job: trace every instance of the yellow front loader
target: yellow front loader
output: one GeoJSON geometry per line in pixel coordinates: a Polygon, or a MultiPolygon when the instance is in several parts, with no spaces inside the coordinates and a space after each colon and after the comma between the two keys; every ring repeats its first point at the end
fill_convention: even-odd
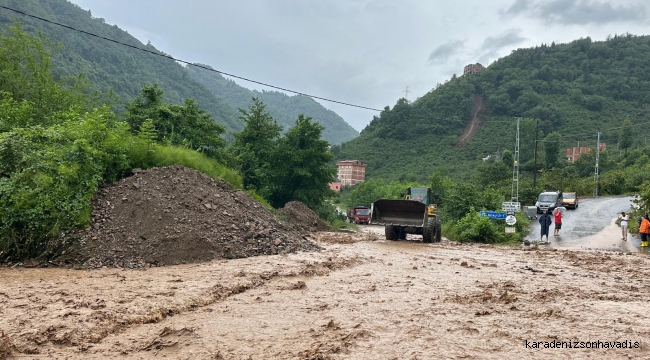
{"type": "Polygon", "coordinates": [[[427,243],[441,241],[441,223],[437,205],[433,203],[433,199],[437,200],[437,195],[433,194],[430,188],[420,188],[412,187],[407,189],[405,195],[405,199],[381,199],[374,202],[371,207],[371,213],[370,224],[385,225],[385,235],[387,240],[406,239],[406,234],[415,234],[422,235],[423,241],[427,243]]]}

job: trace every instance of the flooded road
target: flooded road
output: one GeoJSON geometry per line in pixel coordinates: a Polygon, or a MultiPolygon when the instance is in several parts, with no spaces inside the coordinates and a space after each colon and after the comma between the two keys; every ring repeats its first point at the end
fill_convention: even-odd
{"type": "MultiPolygon", "coordinates": [[[[628,233],[628,240],[623,242],[620,227],[614,223],[622,211],[629,212],[633,197],[607,197],[580,199],[579,207],[574,210],[567,209],[564,213],[562,227],[558,236],[553,236],[554,224],[550,226],[549,245],[544,245],[552,248],[569,249],[596,249],[620,251],[639,251],[646,252],[646,249],[640,249],[640,237],[628,233]]],[[[540,225],[537,219],[533,219],[531,226],[531,232],[525,239],[531,241],[540,241],[540,225]]],[[[635,218],[629,221],[636,221],[635,218]]]]}
{"type": "MultiPolygon", "coordinates": [[[[420,241],[385,241],[381,227],[363,227],[363,233],[316,233],[309,236],[324,249],[316,252],[256,257],[135,270],[109,268],[94,270],[0,268],[0,358],[133,359],[426,359],[451,358],[509,359],[538,358],[650,358],[650,330],[647,324],[647,300],[650,296],[650,256],[629,252],[560,250],[546,247],[515,247],[447,242],[425,244],[420,241]],[[533,341],[604,341],[637,343],[639,348],[529,348],[526,344],[533,341]]],[[[574,213],[590,213],[588,205],[574,213]]]]}

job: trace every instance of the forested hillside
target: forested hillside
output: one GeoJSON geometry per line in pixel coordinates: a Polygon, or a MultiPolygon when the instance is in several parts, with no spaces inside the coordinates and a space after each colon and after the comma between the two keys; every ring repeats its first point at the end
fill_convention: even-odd
{"type": "MultiPolygon", "coordinates": [[[[90,37],[84,34],[4,10],[0,10],[0,28],[4,34],[7,28],[16,20],[25,31],[33,33],[40,32],[54,42],[59,42],[63,45],[52,57],[52,69],[55,77],[77,76],[81,73],[86,76],[92,88],[104,92],[110,89],[118,96],[121,104],[128,102],[138,95],[144,85],[157,84],[165,90],[165,100],[180,104],[187,98],[192,98],[204,109],[210,113],[217,123],[221,124],[232,130],[240,130],[242,126],[235,111],[197,82],[193,80],[181,65],[172,60],[139,51],[114,43],[90,37]]],[[[93,18],[90,11],[85,11],[79,7],[65,0],[24,1],[20,0],[0,0],[0,4],[122,42],[152,51],[159,52],[152,44],[144,45],[135,38],[115,25],[108,25],[102,18],[93,18]]]]}
{"type": "Polygon", "coordinates": [[[496,155],[506,150],[515,151],[516,117],[522,117],[520,141],[520,163],[522,172],[533,171],[535,128],[539,122],[539,138],[538,169],[550,169],[562,164],[565,149],[577,145],[595,147],[598,131],[602,132],[600,141],[606,143],[608,151],[625,151],[645,143],[646,129],[650,124],[650,51],[650,36],[625,35],[612,37],[603,42],[593,42],[589,37],[566,44],[554,44],[513,51],[511,55],[500,59],[478,74],[453,78],[410,104],[401,98],[392,109],[387,108],[362,131],[360,137],[333,149],[338,159],[352,158],[368,161],[367,175],[371,178],[414,180],[426,179],[435,171],[458,178],[474,173],[478,161],[487,155],[496,155]],[[486,107],[471,138],[463,145],[459,138],[470,122],[475,100],[485,99],[486,107]],[[631,138],[619,144],[621,128],[625,120],[630,120],[631,138]]]}
{"type": "MultiPolygon", "coordinates": [[[[182,105],[187,98],[193,99],[199,107],[206,110],[218,124],[224,125],[229,132],[241,130],[244,125],[239,116],[238,107],[249,108],[252,96],[257,96],[268,105],[269,110],[286,130],[294,125],[299,113],[311,117],[325,127],[324,138],[334,145],[353,138],[359,134],[336,114],[326,109],[310,98],[298,96],[290,97],[280,93],[256,93],[232,83],[220,91],[215,91],[215,86],[205,87],[214,83],[195,80],[195,72],[172,60],[150,54],[121,45],[96,38],[6,10],[0,8],[0,32],[7,34],[8,26],[17,21],[24,30],[31,33],[41,32],[44,36],[62,45],[52,56],[52,70],[56,78],[73,77],[83,74],[87,79],[91,88],[105,94],[110,89],[119,98],[115,110],[124,111],[124,105],[139,95],[143,86],[157,84],[164,92],[165,101],[182,105]]],[[[86,11],[66,0],[44,0],[34,1],[12,0],[0,0],[0,4],[108,38],[152,51],[161,53],[150,43],[145,45],[125,31],[114,25],[106,24],[105,19],[92,17],[91,11],[86,11]]],[[[208,79],[219,78],[228,82],[216,73],[208,79]]]]}
{"type": "MultiPolygon", "coordinates": [[[[240,86],[233,81],[225,78],[218,73],[196,67],[188,66],[187,70],[193,78],[205,86],[216,96],[222,99],[228,104],[235,109],[241,108],[246,109],[253,104],[252,98],[256,97],[266,105],[266,109],[277,121],[279,125],[283,127],[285,131],[294,125],[296,119],[301,113],[311,117],[325,127],[323,137],[332,144],[339,144],[350,140],[358,136],[358,132],[347,123],[336,113],[327,109],[309,97],[300,95],[290,96],[277,91],[264,91],[250,90],[240,86]]],[[[209,65],[200,65],[209,69],[209,65]]]]}

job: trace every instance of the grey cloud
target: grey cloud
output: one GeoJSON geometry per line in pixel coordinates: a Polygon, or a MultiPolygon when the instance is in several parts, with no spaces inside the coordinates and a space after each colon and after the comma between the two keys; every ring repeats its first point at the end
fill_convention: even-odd
{"type": "Polygon", "coordinates": [[[511,29],[499,36],[489,37],[485,39],[482,46],[482,50],[488,50],[493,51],[504,47],[513,45],[518,44],[523,42],[527,39],[521,36],[520,36],[517,29],[511,29]]]}
{"type": "Polygon", "coordinates": [[[635,4],[627,6],[620,5],[616,7],[607,2],[598,2],[583,0],[557,0],[541,5],[537,10],[538,16],[544,19],[548,22],[555,22],[563,24],[584,24],[595,23],[602,24],[616,22],[644,22],[647,18],[646,8],[640,4],[635,4]]]}
{"type": "Polygon", "coordinates": [[[498,57],[500,50],[507,47],[511,47],[514,45],[519,44],[527,40],[527,39],[519,35],[519,29],[511,29],[500,35],[488,37],[484,40],[480,50],[479,62],[485,66],[489,65],[489,61],[493,61],[498,57]]]}
{"type": "Polygon", "coordinates": [[[609,2],[592,0],[562,0],[544,1],[520,0],[516,0],[516,2],[506,10],[500,10],[501,16],[510,15],[516,15],[524,13],[534,18],[538,18],[548,23],[556,23],[568,25],[603,24],[619,22],[645,23],[648,19],[648,11],[644,5],[640,2],[628,5],[613,5],[609,2]]]}
{"type": "Polygon", "coordinates": [[[503,15],[517,15],[527,10],[531,7],[532,1],[533,0],[516,0],[515,3],[505,10],[501,10],[500,13],[503,15]]]}
{"type": "Polygon", "coordinates": [[[447,61],[450,57],[454,55],[460,51],[464,45],[465,41],[463,40],[453,40],[439,46],[430,53],[428,60],[429,64],[437,63],[441,63],[447,61]]]}

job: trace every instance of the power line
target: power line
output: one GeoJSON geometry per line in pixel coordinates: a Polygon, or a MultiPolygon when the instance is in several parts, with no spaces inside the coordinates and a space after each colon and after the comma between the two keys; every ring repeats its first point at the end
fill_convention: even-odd
{"type": "MultiPolygon", "coordinates": [[[[586,132],[582,133],[570,134],[568,135],[562,134],[562,140],[558,141],[536,140],[539,142],[571,142],[577,140],[565,140],[565,138],[572,138],[584,136],[585,137],[596,138],[593,132],[586,132]]],[[[486,120],[481,123],[506,123],[515,124],[515,122],[511,120],[486,120]]],[[[601,133],[614,130],[619,130],[625,127],[625,125],[621,126],[614,127],[600,131],[601,133]]],[[[629,127],[633,127],[637,126],[648,125],[650,124],[650,122],[646,122],[642,123],[630,124],[629,127]]],[[[528,120],[534,120],[533,118],[528,120]]]]}
{"type": "Polygon", "coordinates": [[[408,95],[411,91],[409,90],[409,86],[407,86],[405,91],[402,92],[405,93],[405,98],[408,102],[408,95]]]}
{"type": "Polygon", "coordinates": [[[311,95],[304,93],[272,85],[258,81],[235,75],[204,66],[196,64],[172,57],[172,56],[145,49],[109,38],[79,29],[47,19],[18,10],[0,5],[0,8],[4,9],[29,17],[85,34],[91,36],[125,46],[138,50],[162,57],[182,63],[224,75],[253,83],[280,90],[321,100],[348,106],[369,110],[381,112],[382,110],[372,108],[353,104],[330,99],[311,95]]]}

